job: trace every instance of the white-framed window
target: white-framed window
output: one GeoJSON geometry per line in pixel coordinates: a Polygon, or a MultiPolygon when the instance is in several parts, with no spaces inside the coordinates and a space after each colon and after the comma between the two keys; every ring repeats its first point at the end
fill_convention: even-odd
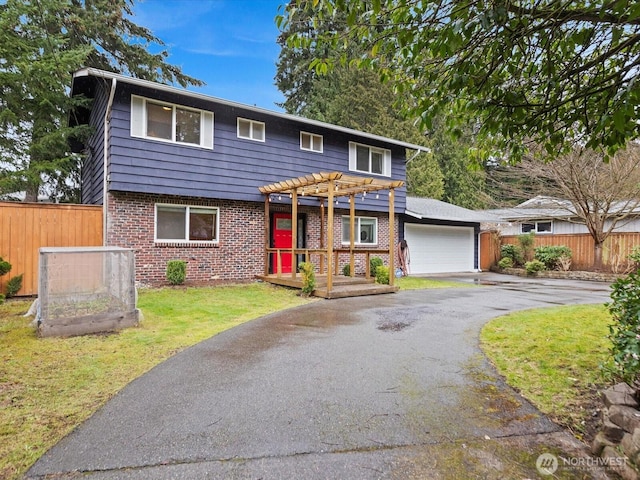
{"type": "Polygon", "coordinates": [[[238,117],[237,120],[237,134],[238,138],[248,139],[251,140],[265,142],[265,123],[238,117]]]}
{"type": "Polygon", "coordinates": [[[300,134],[300,146],[301,150],[311,151],[319,153],[323,153],[323,137],[320,135],[310,133],[301,131],[300,134]]]}
{"type": "Polygon", "coordinates": [[[370,146],[353,142],[349,142],[349,166],[350,170],[360,172],[385,176],[391,176],[391,154],[390,150],[370,146]]]}
{"type": "Polygon", "coordinates": [[[182,243],[186,242],[211,243],[218,243],[219,221],[219,209],[215,207],[209,207],[167,204],[156,204],[155,227],[155,242],[170,242],[182,243]]]}
{"type": "Polygon", "coordinates": [[[553,230],[553,226],[552,221],[548,220],[549,221],[539,221],[523,222],[521,225],[521,232],[522,234],[533,232],[537,234],[551,234],[553,230]]]}
{"type": "Polygon", "coordinates": [[[131,100],[131,136],[182,144],[199,146],[205,148],[213,149],[214,114],[211,112],[132,95],[131,100]]]}
{"type": "MultiPolygon", "coordinates": [[[[377,244],[378,219],[374,217],[362,217],[356,216],[354,219],[354,234],[355,232],[354,241],[356,245],[373,245],[377,244]]],[[[342,244],[350,244],[350,216],[342,216],[342,244]]]]}

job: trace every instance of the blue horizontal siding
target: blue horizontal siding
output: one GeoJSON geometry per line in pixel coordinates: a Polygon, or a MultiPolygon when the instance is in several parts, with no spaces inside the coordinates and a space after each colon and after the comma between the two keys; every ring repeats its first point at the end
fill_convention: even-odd
{"type": "MultiPolygon", "coordinates": [[[[159,97],[151,92],[134,90],[128,85],[120,85],[113,106],[111,123],[109,189],[117,191],[203,197],[214,199],[260,201],[265,200],[258,190],[260,186],[320,171],[334,171],[349,172],[348,145],[351,140],[382,148],[390,148],[392,152],[392,179],[405,180],[404,148],[346,135],[345,133],[310,126],[306,124],[224,105],[164,94],[159,97]],[[131,137],[130,132],[130,94],[138,95],[214,112],[214,148],[210,149],[131,137]],[[236,122],[238,116],[265,123],[265,143],[237,138],[236,122]],[[300,130],[323,136],[324,150],[322,154],[300,150],[299,140],[300,130]]],[[[377,201],[371,196],[365,200],[367,208],[377,211],[386,210],[388,203],[385,195],[377,201]]],[[[396,211],[405,209],[405,188],[396,189],[396,211]]]]}

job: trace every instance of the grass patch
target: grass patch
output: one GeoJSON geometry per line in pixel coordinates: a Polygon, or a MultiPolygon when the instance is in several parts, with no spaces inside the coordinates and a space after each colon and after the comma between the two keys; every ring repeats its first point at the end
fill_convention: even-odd
{"type": "Polygon", "coordinates": [[[470,283],[462,282],[447,281],[435,280],[427,278],[410,276],[395,278],[394,283],[402,290],[422,289],[443,288],[450,288],[471,287],[476,285],[470,283]]]}
{"type": "Polygon", "coordinates": [[[42,454],[88,417],[129,382],[177,352],[234,326],[272,312],[314,301],[297,295],[297,291],[259,283],[237,286],[206,288],[171,288],[140,291],[138,305],[145,317],[139,327],[123,330],[117,333],[66,338],[37,338],[28,318],[21,316],[29,309],[30,301],[9,301],[0,306],[0,479],[18,479],[42,454]]]}
{"type": "Polygon", "coordinates": [[[611,318],[604,305],[580,305],[529,310],[514,313],[494,319],[485,325],[481,333],[481,347],[509,384],[556,422],[568,428],[579,438],[588,433],[588,426],[593,414],[592,407],[597,400],[597,388],[608,382],[600,366],[610,362],[610,342],[607,337],[611,318]]]}

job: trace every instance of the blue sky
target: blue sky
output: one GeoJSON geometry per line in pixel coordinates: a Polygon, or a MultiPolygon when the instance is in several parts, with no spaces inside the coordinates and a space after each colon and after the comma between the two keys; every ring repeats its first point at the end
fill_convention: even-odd
{"type": "Polygon", "coordinates": [[[286,0],[139,0],[134,7],[134,22],[149,29],[166,43],[170,54],[169,63],[180,66],[183,72],[206,82],[207,86],[189,89],[212,96],[277,111],[282,111],[275,103],[285,100],[274,84],[276,63],[280,49],[276,41],[278,34],[274,18],[279,12],[278,8],[286,0]]]}

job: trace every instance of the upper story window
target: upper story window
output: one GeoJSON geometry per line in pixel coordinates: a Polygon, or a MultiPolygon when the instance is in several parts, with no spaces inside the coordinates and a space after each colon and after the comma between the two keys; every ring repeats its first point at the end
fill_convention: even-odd
{"type": "Polygon", "coordinates": [[[552,233],[552,221],[538,221],[534,222],[526,222],[521,224],[521,233],[529,233],[531,232],[543,234],[548,234],[552,233]]]}
{"type": "MultiPolygon", "coordinates": [[[[377,244],[377,223],[378,219],[374,217],[355,217],[354,243],[357,245],[373,245],[377,244]]],[[[342,216],[342,244],[350,244],[350,216],[342,216]]]]}
{"type": "Polygon", "coordinates": [[[213,149],[213,124],[214,118],[212,112],[195,109],[132,95],[131,100],[131,132],[132,136],[190,145],[193,145],[213,149]]]}
{"type": "Polygon", "coordinates": [[[237,134],[238,138],[242,138],[247,139],[264,142],[265,140],[265,123],[238,117],[237,122],[237,134]]]}
{"type": "Polygon", "coordinates": [[[300,131],[300,148],[303,150],[311,151],[319,153],[323,153],[323,137],[320,135],[300,131]]]}
{"type": "Polygon", "coordinates": [[[155,241],[160,242],[205,242],[214,243],[218,241],[219,221],[219,209],[215,207],[202,207],[178,205],[156,204],[155,241]]]}
{"type": "Polygon", "coordinates": [[[391,150],[374,147],[353,142],[349,142],[349,166],[350,170],[360,172],[387,176],[391,176],[391,150]]]}

